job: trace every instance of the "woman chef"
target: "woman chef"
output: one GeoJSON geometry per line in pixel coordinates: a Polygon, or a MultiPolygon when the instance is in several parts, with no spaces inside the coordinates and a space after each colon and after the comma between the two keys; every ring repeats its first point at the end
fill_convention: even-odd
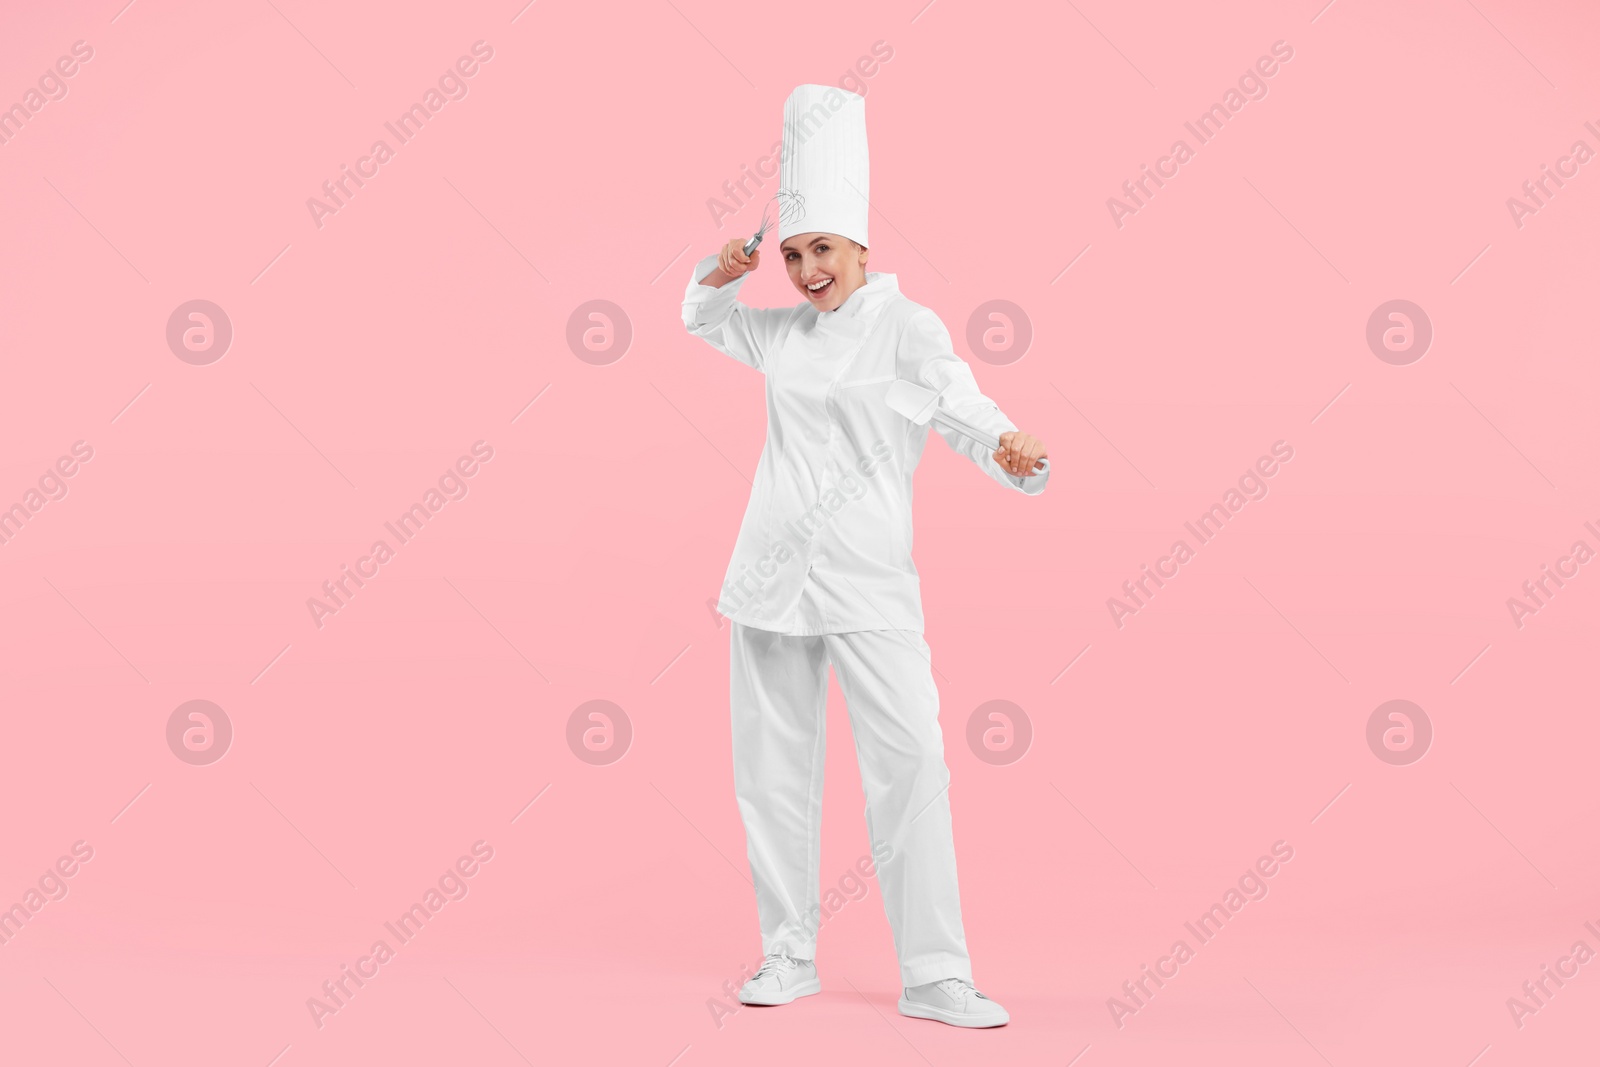
{"type": "Polygon", "coordinates": [[[745,828],[766,960],[739,994],[743,1004],[783,1004],[821,990],[815,967],[827,671],[831,664],[847,702],[867,804],[867,825],[904,984],[900,1013],[973,1028],[1004,1025],[1009,1013],[974,987],[961,919],[943,748],[912,545],[912,479],[929,431],[891,410],[885,398],[891,381],[903,378],[940,392],[942,407],[999,438],[998,452],[941,426],[940,433],[996,482],[1033,496],[1045,489],[1044,443],[1018,430],[981,391],[936,314],[902,295],[893,274],[868,273],[868,163],[864,98],[834,87],[805,84],[786,100],[780,186],[780,256],[804,304],[759,310],[736,300],[745,276],[760,265],[761,251],[745,256],[740,239],[695,264],[682,314],[688,331],[765,375],[768,434],[717,610],[731,621],[731,720],[736,793],[745,828]]]}

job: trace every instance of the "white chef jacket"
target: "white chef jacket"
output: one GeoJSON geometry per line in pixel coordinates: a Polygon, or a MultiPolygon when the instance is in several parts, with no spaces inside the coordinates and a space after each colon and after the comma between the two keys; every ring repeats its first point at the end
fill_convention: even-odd
{"type": "MultiPolygon", "coordinates": [[[[820,312],[807,302],[790,308],[752,308],[736,300],[743,276],[719,288],[698,284],[718,266],[715,254],[696,263],[683,302],[683,321],[691,333],[766,375],[767,439],[716,610],[739,624],[794,636],[885,629],[924,630],[919,581],[912,557],[912,479],[929,431],[889,409],[888,386],[898,377],[940,391],[947,410],[996,436],[1018,429],[978,388],[970,368],[953,350],[949,333],[935,313],[900,294],[895,275],[874,272],[834,311],[820,312]]],[[[1006,472],[982,443],[940,427],[946,441],[999,483],[1032,496],[1044,491],[1048,471],[1026,478],[1006,472]]]]}

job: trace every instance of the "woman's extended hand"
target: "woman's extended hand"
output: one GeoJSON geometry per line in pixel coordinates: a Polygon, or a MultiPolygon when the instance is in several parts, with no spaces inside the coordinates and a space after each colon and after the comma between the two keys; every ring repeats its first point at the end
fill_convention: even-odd
{"type": "Polygon", "coordinates": [[[998,439],[1001,448],[993,453],[994,460],[1012,474],[1027,477],[1037,475],[1038,460],[1048,457],[1044,443],[1032,435],[1019,431],[1002,433],[998,439]]]}

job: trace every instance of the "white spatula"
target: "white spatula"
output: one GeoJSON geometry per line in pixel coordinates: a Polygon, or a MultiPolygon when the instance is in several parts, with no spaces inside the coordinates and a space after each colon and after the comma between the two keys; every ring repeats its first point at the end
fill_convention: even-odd
{"type": "MultiPolygon", "coordinates": [[[[941,406],[939,392],[906,380],[895,380],[887,392],[887,403],[892,410],[920,426],[932,422],[968,437],[984,445],[993,453],[1001,448],[996,437],[951,414],[941,406]]],[[[1042,476],[1048,469],[1048,459],[1040,459],[1035,468],[1035,476],[1042,476]]]]}

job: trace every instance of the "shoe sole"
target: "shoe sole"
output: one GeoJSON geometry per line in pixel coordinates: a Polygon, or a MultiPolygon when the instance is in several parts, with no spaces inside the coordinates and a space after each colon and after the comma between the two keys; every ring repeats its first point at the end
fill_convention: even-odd
{"type": "Polygon", "coordinates": [[[801,997],[821,993],[820,978],[815,978],[774,994],[758,994],[752,999],[747,999],[742,994],[738,997],[742,1004],[753,1006],[776,1006],[790,1003],[801,997]]]}
{"type": "Polygon", "coordinates": [[[983,1018],[964,1015],[929,1006],[914,1003],[902,998],[899,1002],[898,1007],[901,1014],[910,1017],[939,1021],[954,1026],[969,1028],[992,1028],[1007,1025],[1009,1021],[1009,1013],[999,1018],[991,1017],[983,1018]]]}

